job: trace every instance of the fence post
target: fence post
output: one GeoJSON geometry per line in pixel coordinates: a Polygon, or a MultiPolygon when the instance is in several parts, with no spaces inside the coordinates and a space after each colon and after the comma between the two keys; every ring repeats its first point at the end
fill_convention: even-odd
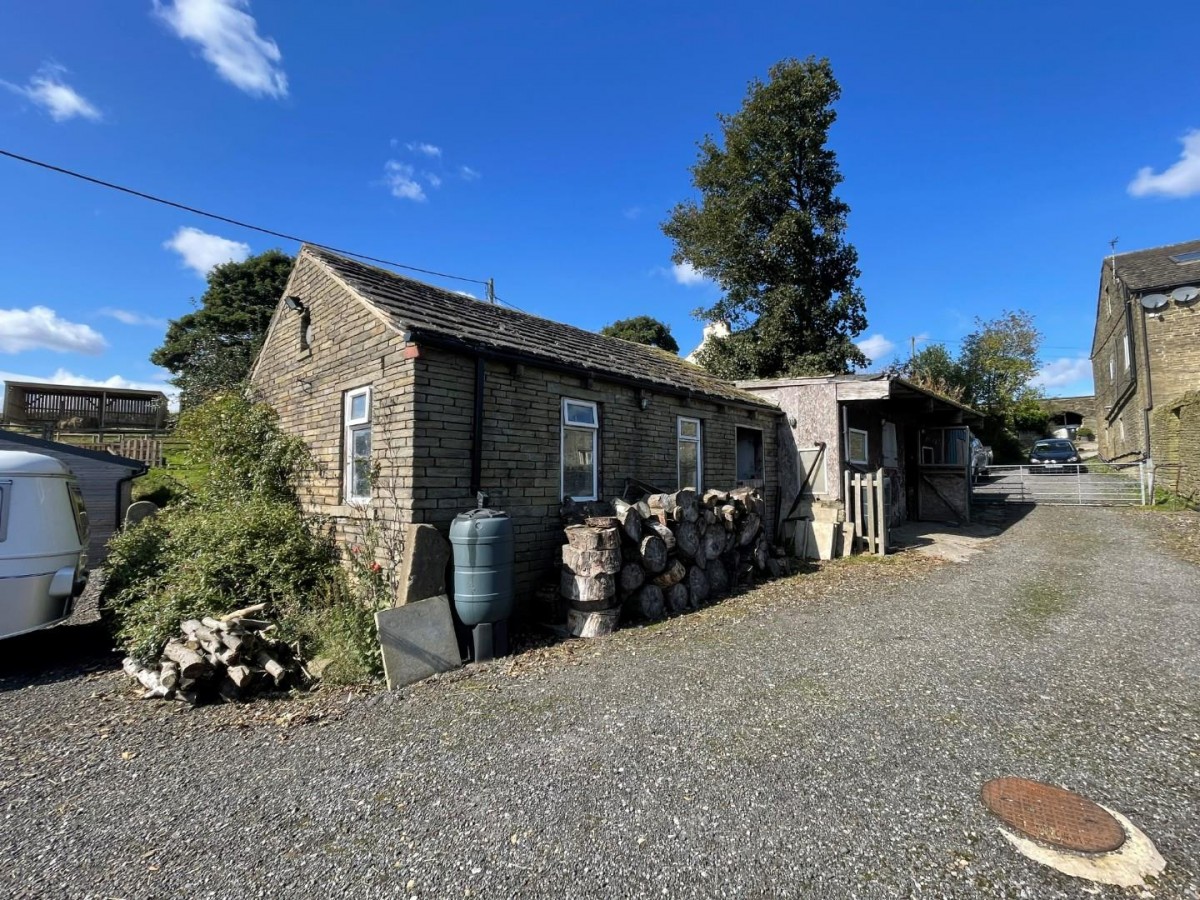
{"type": "Polygon", "coordinates": [[[1083,476],[1083,468],[1081,464],[1076,464],[1075,474],[1077,485],[1077,505],[1083,506],[1083,492],[1082,488],[1083,476]]]}
{"type": "Polygon", "coordinates": [[[888,517],[885,505],[884,480],[884,468],[879,468],[876,473],[876,491],[875,498],[877,503],[879,520],[878,531],[878,555],[883,556],[887,555],[888,517]]]}

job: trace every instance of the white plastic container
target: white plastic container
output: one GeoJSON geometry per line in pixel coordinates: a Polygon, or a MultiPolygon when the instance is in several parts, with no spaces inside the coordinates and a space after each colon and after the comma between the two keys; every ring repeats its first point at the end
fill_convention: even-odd
{"type": "Polygon", "coordinates": [[[54,457],[19,451],[0,451],[0,639],[50,626],[68,617],[86,581],[88,521],[79,487],[69,469],[54,457]]]}

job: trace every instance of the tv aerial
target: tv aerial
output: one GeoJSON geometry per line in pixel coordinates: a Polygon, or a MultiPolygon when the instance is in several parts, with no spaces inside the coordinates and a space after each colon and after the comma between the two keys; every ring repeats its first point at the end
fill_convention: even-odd
{"type": "Polygon", "coordinates": [[[1190,304],[1200,298],[1200,287],[1196,286],[1183,286],[1177,288],[1171,292],[1170,297],[1176,303],[1182,305],[1190,304]]]}
{"type": "Polygon", "coordinates": [[[1169,299],[1167,295],[1158,293],[1143,296],[1140,301],[1142,306],[1146,309],[1152,311],[1161,309],[1168,305],[1169,299]]]}

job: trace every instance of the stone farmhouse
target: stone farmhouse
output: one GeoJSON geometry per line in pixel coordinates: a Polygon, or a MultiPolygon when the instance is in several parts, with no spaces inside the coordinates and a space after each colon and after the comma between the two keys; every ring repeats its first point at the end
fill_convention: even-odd
{"type": "Polygon", "coordinates": [[[668,492],[684,487],[729,489],[746,483],[763,487],[772,513],[778,506],[777,423],[783,413],[767,399],[733,386],[665,351],[604,336],[441,289],[307,245],[301,251],[250,378],[259,395],[278,411],[284,429],[305,438],[317,465],[300,488],[306,509],[327,517],[346,540],[370,517],[394,526],[428,522],[446,534],[454,515],[474,507],[478,490],[512,516],[516,541],[516,585],[519,604],[554,567],[562,538],[562,498],[586,501],[622,496],[630,478],[668,492]]]}
{"type": "Polygon", "coordinates": [[[1096,392],[1099,452],[1104,459],[1128,461],[1148,457],[1164,469],[1159,483],[1175,483],[1186,497],[1200,494],[1200,240],[1114,255],[1103,260],[1091,356],[1096,392]]]}

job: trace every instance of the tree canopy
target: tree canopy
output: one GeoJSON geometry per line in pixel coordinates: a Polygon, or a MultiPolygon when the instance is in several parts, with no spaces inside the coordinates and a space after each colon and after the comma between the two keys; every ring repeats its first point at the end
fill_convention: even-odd
{"type": "Polygon", "coordinates": [[[678,203],[662,227],[675,244],[672,258],[677,265],[686,262],[719,285],[724,295],[712,305],[694,312],[699,318],[728,322],[731,336],[707,343],[697,360],[716,375],[733,378],[840,372],[868,362],[852,341],[866,326],[864,297],[855,282],[859,275],[856,249],[844,239],[849,208],[834,192],[842,180],[834,152],[826,146],[840,90],[828,60],[811,58],[801,61],[790,58],[771,67],[767,83],[753,80],[739,112],[719,115],[724,145],[707,135],[700,144],[699,158],[690,171],[701,200],[678,203]]]}
{"type": "Polygon", "coordinates": [[[188,406],[244,381],[262,343],[273,312],[282,294],[294,261],[292,257],[275,248],[241,262],[230,262],[215,267],[207,277],[208,285],[195,310],[170,322],[163,344],[152,353],[150,361],[168,369],[175,377],[170,380],[181,390],[181,405],[188,406]]]}
{"type": "Polygon", "coordinates": [[[647,315],[643,315],[615,321],[601,329],[600,334],[660,348],[669,352],[678,353],[679,347],[671,333],[668,325],[647,315]]]}

